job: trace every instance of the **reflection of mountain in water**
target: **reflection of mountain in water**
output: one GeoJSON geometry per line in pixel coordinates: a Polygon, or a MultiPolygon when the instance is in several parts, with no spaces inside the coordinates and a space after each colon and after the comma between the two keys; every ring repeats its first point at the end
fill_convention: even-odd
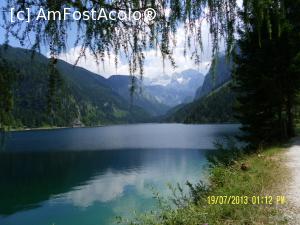
{"type": "Polygon", "coordinates": [[[204,162],[204,158],[201,152],[196,150],[129,150],[107,151],[48,152],[38,153],[17,153],[1,152],[0,157],[0,215],[10,215],[22,210],[39,207],[44,201],[55,198],[61,198],[75,205],[83,207],[91,205],[96,201],[105,202],[114,200],[114,198],[119,197],[127,186],[133,185],[142,192],[145,186],[148,181],[155,182],[155,179],[168,179],[172,173],[173,178],[186,180],[187,167],[190,167],[192,162],[204,162]]]}
{"type": "Polygon", "coordinates": [[[161,148],[173,149],[177,148],[184,149],[214,149],[214,140],[225,135],[235,135],[238,131],[240,125],[197,125],[193,126],[180,124],[139,124],[135,125],[124,125],[89,128],[81,128],[33,131],[11,132],[8,135],[5,149],[9,151],[40,151],[75,150],[84,150],[139,149],[163,149],[161,148]]]}

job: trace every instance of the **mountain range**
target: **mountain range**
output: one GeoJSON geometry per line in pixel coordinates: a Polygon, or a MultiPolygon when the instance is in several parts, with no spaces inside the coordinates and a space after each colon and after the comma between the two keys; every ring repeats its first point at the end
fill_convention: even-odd
{"type": "Polygon", "coordinates": [[[221,55],[215,59],[215,65],[212,65],[208,73],[205,77],[205,79],[202,86],[199,86],[199,87],[196,92],[195,98],[196,100],[207,95],[216,89],[217,89],[223,85],[227,82],[231,80],[231,74],[233,63],[231,58],[228,59],[225,55],[221,55]]]}
{"type": "Polygon", "coordinates": [[[196,92],[195,99],[191,103],[178,105],[168,111],[168,113],[161,118],[161,121],[166,122],[191,123],[215,123],[236,122],[233,109],[236,102],[236,94],[232,91],[231,86],[233,63],[232,59],[228,59],[225,55],[220,55],[216,60],[214,65],[212,65],[207,75],[206,75],[202,86],[200,86],[196,92]]]}
{"type": "Polygon", "coordinates": [[[43,55],[29,50],[18,48],[0,46],[0,57],[4,58],[9,64],[13,68],[17,71],[18,78],[13,90],[14,100],[14,108],[13,113],[14,123],[14,127],[33,127],[56,126],[80,126],[85,125],[92,126],[105,124],[147,122],[150,118],[163,115],[172,107],[176,105],[192,101],[198,87],[201,86],[204,80],[204,76],[195,70],[188,70],[168,76],[169,82],[164,85],[155,84],[155,82],[150,80],[143,82],[139,79],[131,76],[121,75],[114,75],[108,78],[102,76],[91,72],[83,68],[75,66],[59,59],[55,66],[59,75],[56,79],[56,83],[52,89],[49,85],[51,79],[49,59],[43,55]],[[52,101],[51,110],[49,107],[49,93],[54,90],[51,97],[52,101]],[[132,94],[130,90],[133,81],[136,85],[136,89],[132,94]]]}
{"type": "Polygon", "coordinates": [[[185,70],[180,73],[174,73],[171,75],[164,75],[157,80],[153,79],[154,80],[145,79],[145,90],[153,96],[160,102],[170,107],[173,107],[177,105],[185,103],[192,102],[196,92],[199,87],[202,87],[204,80],[204,75],[196,70],[191,69],[185,70]]]}
{"type": "Polygon", "coordinates": [[[121,96],[128,102],[129,102],[134,105],[136,105],[144,109],[151,116],[157,116],[165,114],[170,108],[170,107],[165,104],[164,103],[159,101],[144,88],[143,89],[141,80],[135,77],[132,77],[124,75],[113,75],[106,80],[108,86],[109,86],[117,93],[121,96]],[[133,85],[135,86],[135,90],[132,92],[130,91],[132,86],[133,85]]]}
{"type": "Polygon", "coordinates": [[[110,87],[107,83],[106,79],[83,68],[77,67],[60,60],[56,63],[56,68],[59,74],[57,78],[55,86],[50,88],[56,90],[50,95],[54,102],[49,110],[49,98],[51,77],[48,58],[41,54],[35,52],[33,58],[31,51],[19,48],[8,47],[4,49],[3,45],[0,49],[0,57],[4,58],[17,72],[18,79],[13,88],[14,104],[13,114],[14,122],[14,127],[31,127],[58,126],[80,126],[85,125],[92,126],[105,124],[142,122],[150,118],[150,114],[139,106],[132,105],[110,87]]]}

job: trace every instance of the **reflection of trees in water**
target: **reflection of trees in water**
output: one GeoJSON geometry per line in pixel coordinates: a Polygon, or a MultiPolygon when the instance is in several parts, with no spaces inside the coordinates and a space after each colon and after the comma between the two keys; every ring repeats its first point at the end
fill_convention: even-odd
{"type": "Polygon", "coordinates": [[[4,148],[4,132],[0,130],[0,150],[3,150],[4,148]]]}
{"type": "Polygon", "coordinates": [[[0,151],[3,151],[5,149],[5,145],[7,137],[7,132],[5,132],[5,131],[0,129],[0,151]]]}
{"type": "Polygon", "coordinates": [[[123,154],[112,154],[108,152],[58,152],[36,153],[12,153],[4,152],[0,154],[0,214],[11,214],[20,210],[35,206],[36,207],[39,202],[47,200],[52,195],[68,192],[73,187],[84,183],[96,174],[102,173],[109,168],[117,170],[125,170],[129,167],[137,167],[140,163],[139,155],[137,154],[134,161],[130,160],[125,162],[125,157],[123,158],[123,154]],[[132,165],[133,161],[136,164],[132,165]]]}
{"type": "Polygon", "coordinates": [[[138,172],[148,165],[156,165],[158,161],[166,163],[168,161],[177,162],[183,158],[186,161],[190,161],[185,157],[195,157],[194,153],[189,155],[183,150],[152,150],[129,150],[107,151],[89,151],[67,152],[55,152],[31,153],[21,152],[17,153],[1,152],[0,157],[0,214],[5,215],[9,215],[22,210],[38,207],[40,203],[49,199],[53,196],[58,194],[70,192],[74,187],[85,184],[96,176],[119,173],[120,174],[132,171],[138,172]]]}

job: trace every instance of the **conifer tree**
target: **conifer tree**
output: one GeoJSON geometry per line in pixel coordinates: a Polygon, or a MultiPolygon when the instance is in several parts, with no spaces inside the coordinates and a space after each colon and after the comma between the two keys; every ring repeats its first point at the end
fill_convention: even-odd
{"type": "MultiPolygon", "coordinates": [[[[196,63],[200,63],[200,54],[202,50],[202,24],[204,20],[208,21],[212,42],[212,52],[215,57],[219,50],[220,39],[226,40],[227,52],[229,56],[237,38],[240,51],[236,61],[237,66],[235,76],[236,88],[239,98],[238,117],[243,125],[243,129],[247,132],[244,139],[257,145],[267,143],[292,136],[294,132],[294,112],[299,85],[300,41],[299,27],[300,19],[300,0],[243,0],[243,6],[238,15],[237,0],[123,0],[113,1],[91,0],[78,0],[74,1],[66,0],[6,0],[7,5],[3,9],[4,26],[7,32],[7,43],[11,36],[18,39],[22,45],[30,42],[32,50],[40,50],[42,44],[48,46],[51,57],[54,63],[60,53],[65,50],[69,31],[77,25],[78,35],[74,44],[82,49],[79,57],[84,57],[88,50],[93,53],[96,61],[100,62],[107,59],[107,55],[115,55],[115,64],[118,65],[118,56],[121,52],[127,57],[130,75],[138,73],[142,76],[144,61],[146,56],[145,52],[152,48],[156,48],[160,52],[163,59],[169,59],[172,65],[177,66],[172,54],[176,46],[176,35],[179,24],[184,26],[185,48],[183,54],[187,53],[186,48],[192,48],[191,56],[196,63]],[[81,12],[87,10],[104,8],[108,10],[122,10],[143,11],[149,6],[157,12],[157,17],[151,22],[143,20],[139,21],[90,21],[79,20],[75,22],[54,20],[40,21],[33,20],[37,17],[39,7],[43,7],[46,11],[63,11],[66,6],[81,12]],[[13,6],[17,12],[24,11],[27,7],[33,10],[31,14],[32,19],[30,23],[23,21],[11,22],[7,13],[13,6]],[[235,35],[237,26],[239,29],[239,35],[235,35]]],[[[11,99],[5,93],[6,99],[11,99]]]]}
{"type": "Polygon", "coordinates": [[[13,99],[12,86],[15,79],[15,71],[12,70],[4,59],[0,57],[0,131],[4,130],[11,125],[13,121],[12,120],[11,112],[13,108],[13,99]]]}
{"type": "Polygon", "coordinates": [[[286,1],[285,5],[286,15],[282,22],[277,12],[275,7],[269,7],[269,17],[262,20],[259,25],[255,22],[254,14],[250,14],[245,15],[245,11],[240,14],[242,20],[247,20],[248,24],[243,26],[239,31],[240,38],[237,43],[239,47],[238,53],[235,59],[236,67],[234,78],[235,84],[234,88],[238,95],[237,117],[242,124],[242,130],[245,132],[242,139],[256,147],[286,139],[294,135],[294,111],[296,104],[296,97],[300,87],[299,58],[300,49],[299,35],[299,11],[300,1],[286,1]],[[268,31],[269,22],[273,28],[272,32],[268,31]]]}

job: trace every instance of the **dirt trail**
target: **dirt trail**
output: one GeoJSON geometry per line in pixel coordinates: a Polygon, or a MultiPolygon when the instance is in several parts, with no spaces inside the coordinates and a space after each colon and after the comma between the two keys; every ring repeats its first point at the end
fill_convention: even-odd
{"type": "Polygon", "coordinates": [[[290,224],[300,224],[300,137],[293,139],[293,143],[286,153],[286,164],[290,172],[289,177],[290,175],[290,182],[287,186],[287,191],[286,196],[288,200],[291,211],[289,215],[293,217],[292,221],[296,222],[290,224]]]}

